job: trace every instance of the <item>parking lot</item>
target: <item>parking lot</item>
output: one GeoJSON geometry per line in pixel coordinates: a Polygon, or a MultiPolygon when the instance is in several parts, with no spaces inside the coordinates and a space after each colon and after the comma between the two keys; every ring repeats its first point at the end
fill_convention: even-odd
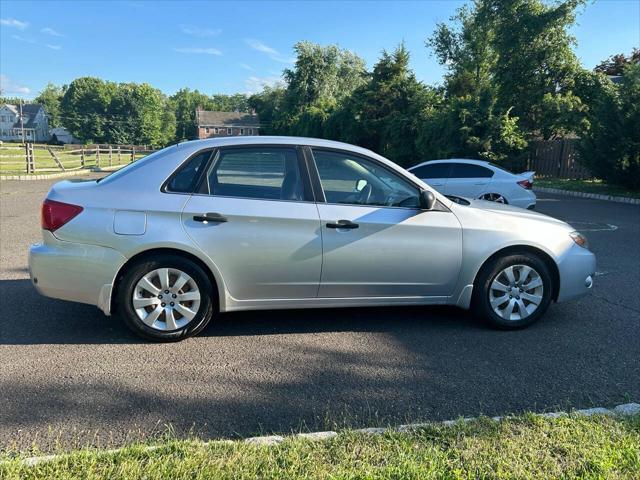
{"type": "Polygon", "coordinates": [[[599,263],[594,291],[582,300],[553,306],[540,322],[525,330],[510,332],[491,330],[469,313],[452,308],[382,308],[225,313],[197,337],[175,344],[149,344],[130,333],[117,318],[105,317],[97,308],[40,297],[28,281],[27,246],[40,239],[39,204],[53,181],[3,181],[0,185],[0,263],[0,448],[13,444],[25,449],[35,440],[45,449],[57,444],[116,444],[165,431],[170,424],[179,436],[191,432],[207,438],[240,436],[305,429],[316,430],[343,425],[370,426],[483,414],[496,415],[525,410],[542,411],[640,401],[640,206],[549,195],[538,197],[538,211],[566,220],[587,234],[599,263]]]}

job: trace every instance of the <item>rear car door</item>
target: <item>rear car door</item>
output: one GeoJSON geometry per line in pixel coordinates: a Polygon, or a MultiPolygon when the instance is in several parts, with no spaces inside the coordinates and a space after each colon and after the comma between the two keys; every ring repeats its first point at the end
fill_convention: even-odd
{"type": "Polygon", "coordinates": [[[447,182],[445,189],[445,194],[471,198],[477,198],[487,191],[494,173],[493,171],[480,165],[458,162],[453,162],[451,166],[450,178],[447,182]]]}
{"type": "Polygon", "coordinates": [[[319,286],[322,256],[319,213],[311,195],[306,168],[298,146],[266,146],[226,147],[215,151],[197,193],[189,197],[182,214],[182,222],[188,234],[204,253],[216,264],[222,275],[229,294],[237,300],[282,299],[315,297],[319,286]]]}
{"type": "Polygon", "coordinates": [[[447,296],[451,294],[457,281],[461,263],[462,236],[461,227],[456,217],[444,205],[440,210],[424,211],[418,208],[420,189],[406,178],[376,160],[346,151],[312,148],[315,169],[311,174],[317,177],[322,196],[318,204],[322,226],[323,248],[323,264],[319,297],[388,297],[447,296]]]}
{"type": "Polygon", "coordinates": [[[438,191],[444,194],[450,171],[450,164],[446,162],[436,163],[428,164],[416,167],[410,170],[414,175],[438,191]]]}

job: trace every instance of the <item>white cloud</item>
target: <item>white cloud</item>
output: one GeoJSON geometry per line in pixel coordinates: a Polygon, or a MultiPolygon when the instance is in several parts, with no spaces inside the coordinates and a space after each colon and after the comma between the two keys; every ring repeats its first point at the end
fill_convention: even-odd
{"type": "Polygon", "coordinates": [[[173,48],[173,51],[180,53],[191,54],[197,54],[218,55],[222,55],[222,53],[219,49],[212,48],[190,47],[188,48],[173,48]]]}
{"type": "Polygon", "coordinates": [[[26,29],[29,25],[29,23],[12,18],[4,18],[0,19],[0,25],[8,27],[18,28],[16,29],[22,30],[26,29]]]}
{"type": "Polygon", "coordinates": [[[246,70],[253,71],[253,68],[249,65],[245,63],[239,63],[238,65],[242,68],[246,70]]]}
{"type": "Polygon", "coordinates": [[[245,43],[251,48],[259,52],[264,53],[270,57],[273,60],[283,63],[294,63],[295,59],[282,54],[275,49],[258,40],[254,39],[246,38],[245,43]]]}
{"type": "Polygon", "coordinates": [[[46,47],[53,50],[61,50],[62,47],[60,45],[46,44],[45,45],[46,47]]]}
{"type": "Polygon", "coordinates": [[[64,37],[64,35],[49,27],[46,27],[41,29],[41,33],[49,35],[56,37],[64,37]]]}
{"type": "Polygon", "coordinates": [[[182,32],[186,34],[195,36],[200,37],[206,37],[217,36],[222,33],[222,29],[202,28],[191,25],[181,25],[180,27],[182,32]]]}
{"type": "Polygon", "coordinates": [[[260,91],[266,87],[273,87],[283,85],[283,80],[281,76],[269,76],[265,77],[249,76],[245,81],[245,86],[247,90],[247,93],[255,93],[260,91]]]}
{"type": "Polygon", "coordinates": [[[25,86],[16,83],[4,74],[0,74],[0,94],[5,95],[5,94],[14,95],[25,95],[30,93],[31,89],[25,86]]]}
{"type": "Polygon", "coordinates": [[[13,35],[10,37],[18,41],[31,44],[35,44],[37,43],[34,39],[30,38],[26,38],[18,35],[13,35]]]}

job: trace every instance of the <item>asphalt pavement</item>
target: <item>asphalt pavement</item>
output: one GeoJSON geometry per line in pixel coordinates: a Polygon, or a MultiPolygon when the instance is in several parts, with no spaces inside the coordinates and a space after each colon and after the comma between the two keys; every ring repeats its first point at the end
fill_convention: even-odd
{"type": "Polygon", "coordinates": [[[148,344],[130,333],[117,318],[106,317],[95,307],[40,297],[28,281],[27,247],[40,239],[39,206],[52,181],[1,181],[0,190],[0,448],[27,448],[35,441],[44,449],[92,444],[116,445],[168,431],[180,436],[195,434],[205,438],[233,437],[329,428],[374,426],[485,414],[491,416],[527,410],[542,411],[640,402],[640,206],[550,195],[538,196],[538,211],[568,221],[587,234],[598,259],[598,272],[592,294],[577,301],[552,306],[541,321],[525,330],[510,332],[496,331],[484,325],[473,314],[453,308],[417,307],[337,309],[229,313],[220,316],[199,336],[174,344],[148,344]]]}

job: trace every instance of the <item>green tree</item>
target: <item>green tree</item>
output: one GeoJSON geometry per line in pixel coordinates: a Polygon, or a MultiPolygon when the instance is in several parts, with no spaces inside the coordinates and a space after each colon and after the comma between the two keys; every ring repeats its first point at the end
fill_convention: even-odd
{"type": "Polygon", "coordinates": [[[117,85],[112,82],[107,82],[95,77],[81,77],[71,82],[66,91],[60,104],[61,115],[65,121],[65,125],[72,134],[83,141],[105,142],[110,140],[111,134],[108,127],[113,124],[110,114],[110,108],[112,100],[117,90],[117,85]]]}
{"type": "Polygon", "coordinates": [[[633,63],[626,66],[623,72],[623,81],[621,85],[615,85],[607,77],[600,73],[585,73],[579,83],[581,93],[588,107],[582,126],[578,147],[581,160],[591,171],[597,177],[613,183],[623,185],[633,189],[640,189],[640,136],[637,129],[640,124],[640,64],[633,63]]]}
{"type": "Polygon", "coordinates": [[[51,128],[62,126],[65,123],[60,119],[61,109],[61,102],[65,92],[65,87],[59,87],[49,82],[34,100],[34,103],[42,104],[48,117],[48,123],[51,128]]]}
{"type": "Polygon", "coordinates": [[[333,45],[325,47],[308,42],[300,42],[294,46],[297,56],[294,68],[284,70],[285,88],[271,88],[250,98],[249,103],[256,110],[265,126],[265,132],[294,135],[315,136],[323,136],[326,122],[331,115],[352,92],[366,81],[366,71],[364,61],[353,53],[333,45]]]}
{"type": "Polygon", "coordinates": [[[640,63],[640,49],[634,48],[631,55],[627,56],[624,54],[613,55],[608,58],[597,65],[594,69],[595,72],[602,73],[608,75],[615,76],[622,75],[627,66],[633,63],[640,63]]]}

